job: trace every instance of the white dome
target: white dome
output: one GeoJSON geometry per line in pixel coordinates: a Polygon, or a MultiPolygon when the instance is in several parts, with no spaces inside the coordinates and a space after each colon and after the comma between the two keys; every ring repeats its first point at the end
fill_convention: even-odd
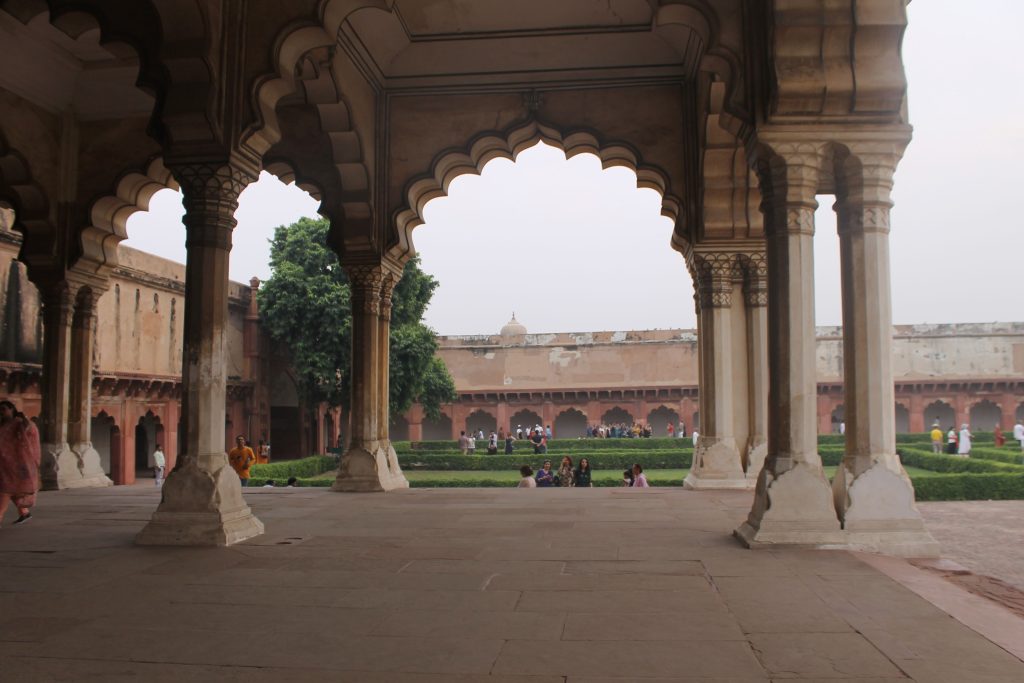
{"type": "Polygon", "coordinates": [[[527,334],[527,329],[522,324],[518,322],[513,312],[512,318],[506,325],[501,328],[500,335],[504,337],[523,335],[527,334]]]}

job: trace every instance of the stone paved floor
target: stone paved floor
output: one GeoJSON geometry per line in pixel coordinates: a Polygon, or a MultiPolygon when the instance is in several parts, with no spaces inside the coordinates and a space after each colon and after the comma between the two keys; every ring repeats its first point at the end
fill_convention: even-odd
{"type": "Polygon", "coordinates": [[[942,544],[944,555],[976,573],[996,577],[1024,591],[1024,501],[958,501],[952,502],[919,503],[919,508],[935,538],[942,544]]]}
{"type": "Polygon", "coordinates": [[[145,486],[42,494],[36,520],[0,533],[0,681],[305,681],[455,683],[470,682],[729,681],[834,680],[990,682],[1024,681],[1024,663],[854,556],[843,552],[746,551],[728,533],[744,517],[750,494],[648,490],[423,489],[383,495],[344,495],[309,489],[255,489],[245,494],[269,530],[263,537],[229,549],[136,548],[130,542],[156,503],[156,492],[145,486]]]}

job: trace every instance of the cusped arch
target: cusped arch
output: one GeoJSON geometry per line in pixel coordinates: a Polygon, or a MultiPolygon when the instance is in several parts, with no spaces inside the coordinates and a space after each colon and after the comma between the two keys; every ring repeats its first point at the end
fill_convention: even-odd
{"type": "Polygon", "coordinates": [[[28,161],[19,151],[9,146],[0,129],[0,202],[9,204],[14,211],[14,223],[12,227],[27,236],[35,229],[42,229],[49,234],[49,200],[43,187],[34,180],[28,161]]]}
{"type": "Polygon", "coordinates": [[[451,183],[456,177],[466,174],[480,174],[487,163],[498,158],[514,161],[521,152],[541,142],[561,149],[568,159],[585,152],[599,157],[603,168],[626,167],[637,175],[637,187],[656,190],[662,197],[661,214],[676,222],[680,219],[682,201],[672,193],[668,174],[656,167],[644,164],[635,148],[624,142],[604,143],[593,131],[581,129],[564,132],[533,118],[502,131],[487,131],[476,136],[463,148],[445,150],[435,156],[429,171],[411,180],[405,189],[406,205],[397,211],[395,218],[397,241],[390,251],[391,256],[403,263],[415,253],[411,231],[424,223],[423,214],[426,204],[433,199],[446,196],[451,183]]]}

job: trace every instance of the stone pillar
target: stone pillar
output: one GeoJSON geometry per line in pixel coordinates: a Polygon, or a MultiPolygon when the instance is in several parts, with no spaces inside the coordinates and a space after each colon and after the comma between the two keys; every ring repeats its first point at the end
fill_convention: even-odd
{"type": "Polygon", "coordinates": [[[923,396],[915,390],[914,393],[909,394],[909,428],[911,433],[923,433],[930,431],[930,427],[926,427],[923,396]]]}
{"type": "Polygon", "coordinates": [[[393,289],[401,273],[388,265],[378,264],[346,265],[351,288],[352,315],[351,436],[347,452],[343,456],[333,491],[370,492],[407,488],[408,483],[400,469],[397,456],[388,438],[388,386],[390,321],[393,289]]]}
{"type": "Polygon", "coordinates": [[[834,502],[850,546],[874,551],[911,556],[937,556],[939,547],[925,528],[914,502],[914,489],[896,453],[895,396],[892,362],[892,336],[889,241],[892,177],[901,149],[895,147],[888,153],[881,151],[857,153],[845,160],[837,200],[842,290],[845,429],[845,454],[833,480],[834,502]]]}
{"type": "Polygon", "coordinates": [[[68,438],[70,449],[77,459],[77,475],[72,487],[96,487],[111,486],[112,482],[103,470],[99,453],[93,448],[91,437],[93,360],[96,323],[97,319],[96,310],[97,300],[102,293],[91,287],[83,287],[78,290],[72,322],[70,379],[69,386],[68,438]]]}
{"type": "MultiPolygon", "coordinates": [[[[510,429],[509,422],[508,403],[504,400],[499,399],[496,408],[496,421],[499,431],[503,429],[507,435],[510,429]]],[[[499,446],[503,449],[503,443],[499,446]]]]}
{"type": "Polygon", "coordinates": [[[961,425],[970,423],[970,404],[965,394],[963,393],[966,389],[966,385],[962,385],[960,390],[953,398],[953,406],[956,418],[954,427],[959,432],[961,425]]]}
{"type": "Polygon", "coordinates": [[[768,393],[769,373],[768,369],[767,266],[763,253],[749,255],[744,264],[744,301],[746,308],[747,330],[748,406],[750,433],[747,444],[745,474],[748,479],[755,481],[763,467],[767,452],[768,414],[768,393]]]}
{"type": "Polygon", "coordinates": [[[819,435],[826,435],[834,433],[832,418],[832,412],[837,406],[837,402],[832,396],[825,394],[819,394],[817,398],[817,407],[816,411],[817,419],[817,431],[819,435]]]}
{"type": "Polygon", "coordinates": [[[162,501],[148,524],[138,535],[135,542],[148,545],[226,546],[263,533],[263,524],[254,516],[243,498],[239,479],[228,463],[225,451],[226,379],[227,352],[224,341],[228,320],[228,264],[239,192],[254,178],[233,165],[202,165],[177,166],[174,171],[184,194],[187,259],[186,268],[182,386],[182,408],[185,442],[174,469],[169,473],[162,490],[162,501]]]}
{"type": "Polygon", "coordinates": [[[769,379],[768,453],[757,483],[754,502],[747,520],[735,532],[747,546],[769,546],[777,544],[833,544],[842,540],[829,486],[817,449],[816,409],[817,396],[813,250],[814,216],[822,156],[820,145],[808,143],[780,143],[774,151],[760,150],[760,177],[765,221],[768,286],[768,345],[769,379]]]}
{"type": "Polygon", "coordinates": [[[545,400],[542,405],[541,416],[542,414],[543,427],[545,428],[550,425],[554,431],[555,411],[555,405],[549,400],[545,400]]]}
{"type": "Polygon", "coordinates": [[[414,402],[407,413],[408,437],[410,442],[418,442],[423,440],[423,427],[422,423],[425,415],[424,409],[422,405],[414,402]]]}
{"type": "Polygon", "coordinates": [[[691,469],[684,481],[684,489],[724,489],[749,488],[750,484],[745,476],[734,430],[734,389],[732,303],[733,282],[738,264],[736,254],[720,252],[716,253],[693,253],[691,257],[696,289],[699,298],[698,313],[699,318],[698,349],[701,386],[699,396],[702,429],[691,469]]]}
{"type": "Polygon", "coordinates": [[[43,305],[44,335],[42,386],[42,406],[40,418],[41,454],[40,476],[42,489],[52,490],[113,485],[102,470],[99,456],[91,446],[90,439],[91,418],[92,326],[96,314],[90,291],[83,293],[89,304],[76,310],[75,301],[80,287],[62,279],[40,290],[43,305]]]}
{"type": "Polygon", "coordinates": [[[688,437],[692,434],[694,426],[693,415],[695,411],[695,407],[693,399],[689,397],[684,397],[680,402],[680,409],[681,413],[680,418],[681,423],[685,425],[688,437]]]}

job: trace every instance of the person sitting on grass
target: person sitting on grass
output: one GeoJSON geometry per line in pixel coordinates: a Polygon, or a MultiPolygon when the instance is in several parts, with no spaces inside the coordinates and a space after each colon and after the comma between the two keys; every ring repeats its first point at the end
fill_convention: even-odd
{"type": "Polygon", "coordinates": [[[554,475],[551,470],[552,464],[550,460],[545,460],[542,469],[537,472],[535,479],[537,487],[552,487],[554,484],[554,475]]]}
{"type": "Polygon", "coordinates": [[[575,487],[575,480],[572,459],[566,454],[562,459],[555,478],[555,485],[561,487],[575,487]]]}
{"type": "Polygon", "coordinates": [[[293,476],[294,477],[291,477],[287,480],[286,487],[297,487],[299,486],[297,478],[293,476]]]}
{"type": "Polygon", "coordinates": [[[633,479],[632,486],[638,488],[648,488],[650,487],[645,475],[643,473],[643,467],[639,464],[634,464],[632,469],[633,479]]]}
{"type": "Polygon", "coordinates": [[[588,458],[583,457],[580,460],[574,474],[575,484],[576,487],[592,487],[591,469],[588,458]]]}
{"type": "Polygon", "coordinates": [[[268,479],[263,486],[265,488],[271,488],[275,486],[274,480],[270,479],[268,479]]]}
{"type": "Polygon", "coordinates": [[[623,473],[622,487],[631,487],[633,484],[633,474],[631,469],[626,469],[623,473]]]}
{"type": "Polygon", "coordinates": [[[533,470],[529,465],[525,465],[520,468],[521,479],[516,487],[521,488],[535,488],[537,484],[533,477],[533,470]]]}

